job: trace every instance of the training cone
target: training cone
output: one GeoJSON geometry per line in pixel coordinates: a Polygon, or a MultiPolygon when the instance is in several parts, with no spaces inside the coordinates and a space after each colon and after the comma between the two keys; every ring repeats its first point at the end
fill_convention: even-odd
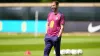
{"type": "Polygon", "coordinates": [[[27,56],[31,56],[31,52],[29,50],[25,52],[24,55],[27,56]]]}

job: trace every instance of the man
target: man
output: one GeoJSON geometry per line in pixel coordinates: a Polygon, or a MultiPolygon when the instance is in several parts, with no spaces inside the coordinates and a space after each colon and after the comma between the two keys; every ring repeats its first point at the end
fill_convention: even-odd
{"type": "Polygon", "coordinates": [[[52,13],[51,11],[48,15],[47,22],[47,26],[45,38],[44,41],[45,39],[45,47],[44,52],[44,56],[49,56],[49,54],[51,50],[52,46],[53,48],[53,45],[55,50],[56,56],[60,56],[60,45],[62,33],[64,26],[63,28],[64,24],[64,15],[59,12],[58,11],[59,2],[57,1],[53,1],[51,5],[52,13]]]}

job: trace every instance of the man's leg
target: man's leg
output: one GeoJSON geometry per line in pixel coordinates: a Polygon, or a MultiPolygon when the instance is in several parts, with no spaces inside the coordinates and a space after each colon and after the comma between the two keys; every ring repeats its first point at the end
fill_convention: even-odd
{"type": "Polygon", "coordinates": [[[49,56],[49,54],[53,45],[51,41],[51,39],[46,36],[45,39],[45,47],[44,52],[44,56],[49,56]]]}
{"type": "Polygon", "coordinates": [[[61,37],[56,37],[59,38],[55,41],[53,43],[56,54],[56,56],[60,56],[60,47],[61,37]]]}

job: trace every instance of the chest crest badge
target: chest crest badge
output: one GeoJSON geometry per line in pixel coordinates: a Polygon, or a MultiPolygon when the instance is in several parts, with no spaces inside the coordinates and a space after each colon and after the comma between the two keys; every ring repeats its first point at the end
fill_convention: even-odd
{"type": "Polygon", "coordinates": [[[56,15],[56,20],[58,20],[58,17],[56,15]]]}

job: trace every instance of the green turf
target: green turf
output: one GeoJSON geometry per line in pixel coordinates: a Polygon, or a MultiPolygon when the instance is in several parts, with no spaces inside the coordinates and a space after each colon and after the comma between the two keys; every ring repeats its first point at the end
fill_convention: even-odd
{"type": "MultiPolygon", "coordinates": [[[[34,37],[34,35],[26,34],[12,35],[3,34],[1,35],[0,33],[0,56],[24,56],[24,52],[27,50],[30,50],[32,52],[32,56],[43,56],[44,42],[44,36],[42,36],[34,37]]],[[[80,56],[100,56],[100,52],[99,54],[100,50],[100,36],[63,36],[62,38],[61,45],[61,49],[82,49],[83,51],[83,55],[80,56]]],[[[52,51],[50,55],[53,56],[54,56],[53,52],[53,48],[52,51]]],[[[69,55],[72,56],[74,55],[69,55]]]]}

